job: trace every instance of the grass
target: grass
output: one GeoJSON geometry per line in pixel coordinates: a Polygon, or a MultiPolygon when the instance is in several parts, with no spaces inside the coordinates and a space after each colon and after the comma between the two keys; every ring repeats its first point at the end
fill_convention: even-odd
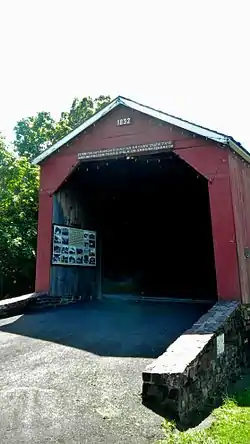
{"type": "Polygon", "coordinates": [[[248,389],[235,395],[233,398],[225,400],[222,406],[213,412],[214,421],[212,423],[208,428],[201,430],[189,429],[188,431],[182,432],[176,428],[174,423],[166,420],[163,425],[166,438],[159,443],[163,444],[250,444],[250,389],[248,389]]]}

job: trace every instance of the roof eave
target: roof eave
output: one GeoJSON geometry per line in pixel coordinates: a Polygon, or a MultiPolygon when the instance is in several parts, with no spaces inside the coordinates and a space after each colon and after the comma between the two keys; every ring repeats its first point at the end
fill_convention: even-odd
{"type": "Polygon", "coordinates": [[[96,122],[107,114],[117,106],[121,103],[118,97],[109,104],[89,118],[83,124],[76,128],[65,136],[63,138],[47,149],[34,159],[32,160],[32,164],[36,165],[41,163],[43,160],[61,147],[66,144],[96,122]]]}
{"type": "Polygon", "coordinates": [[[170,115],[163,112],[140,104],[136,102],[131,101],[130,99],[120,98],[120,104],[135,110],[141,113],[147,114],[152,117],[165,122],[171,125],[173,125],[189,132],[191,132],[201,136],[215,141],[219,143],[226,144],[229,136],[204,128],[192,123],[176,117],[170,115]]]}
{"type": "Polygon", "coordinates": [[[237,154],[247,162],[250,163],[250,153],[238,143],[232,138],[229,138],[228,143],[229,147],[237,154]]]}

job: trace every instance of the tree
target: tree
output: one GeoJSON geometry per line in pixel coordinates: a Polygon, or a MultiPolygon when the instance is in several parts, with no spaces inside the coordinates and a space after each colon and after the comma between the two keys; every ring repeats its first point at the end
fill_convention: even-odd
{"type": "Polygon", "coordinates": [[[16,148],[19,155],[27,157],[29,159],[36,157],[41,152],[52,144],[55,132],[55,128],[56,124],[50,113],[46,112],[39,112],[36,116],[24,118],[17,123],[14,129],[16,138],[15,137],[14,145],[16,148]]]}
{"type": "Polygon", "coordinates": [[[7,149],[4,139],[0,136],[0,230],[1,234],[0,239],[0,296],[9,295],[13,296],[22,294],[33,289],[34,281],[35,258],[37,227],[38,195],[38,168],[30,164],[27,158],[23,157],[18,158],[7,149]]]}
{"type": "Polygon", "coordinates": [[[81,100],[76,98],[73,101],[69,112],[63,112],[60,119],[58,123],[59,125],[63,123],[67,122],[67,126],[70,131],[74,129],[80,125],[86,120],[91,117],[94,113],[98,111],[111,102],[110,96],[104,96],[102,95],[93,100],[91,97],[86,97],[81,100]]]}
{"type": "Polygon", "coordinates": [[[101,95],[94,100],[90,97],[86,97],[80,100],[76,98],[73,101],[70,110],[67,112],[62,112],[59,121],[57,122],[53,119],[50,113],[46,112],[39,112],[36,116],[25,118],[18,122],[14,129],[16,137],[14,144],[19,155],[24,156],[31,159],[37,156],[48,147],[55,143],[90,117],[96,112],[108,104],[111,100],[109,96],[101,95]]]}

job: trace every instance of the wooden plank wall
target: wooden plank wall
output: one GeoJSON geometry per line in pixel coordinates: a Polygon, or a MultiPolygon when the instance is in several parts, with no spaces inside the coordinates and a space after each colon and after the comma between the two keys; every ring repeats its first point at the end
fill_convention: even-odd
{"type": "MultiPolygon", "coordinates": [[[[51,265],[50,282],[50,295],[56,297],[61,297],[72,300],[97,298],[98,294],[99,284],[97,281],[98,271],[98,267],[63,266],[55,265],[51,265]]],[[[68,187],[64,187],[53,195],[53,215],[52,219],[53,223],[79,228],[87,228],[86,221],[80,199],[73,190],[68,187]]]]}
{"type": "Polygon", "coordinates": [[[235,155],[231,154],[229,163],[230,167],[230,176],[233,205],[236,234],[238,261],[240,280],[242,303],[250,303],[250,258],[245,256],[245,249],[250,249],[250,169],[248,165],[235,155]]]}
{"type": "Polygon", "coordinates": [[[240,300],[241,296],[238,267],[237,246],[235,235],[235,229],[234,214],[230,180],[229,157],[229,151],[210,142],[210,145],[201,147],[191,146],[188,148],[183,148],[179,145],[175,150],[176,154],[190,165],[208,180],[211,218],[213,237],[215,261],[217,281],[218,300],[240,300]]]}

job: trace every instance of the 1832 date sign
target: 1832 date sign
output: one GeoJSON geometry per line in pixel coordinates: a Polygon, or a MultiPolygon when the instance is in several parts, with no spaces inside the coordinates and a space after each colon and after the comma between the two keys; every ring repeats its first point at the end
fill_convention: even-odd
{"type": "Polygon", "coordinates": [[[117,126],[131,125],[133,122],[132,123],[132,118],[130,117],[126,117],[118,119],[117,118],[116,125],[117,126]]]}

